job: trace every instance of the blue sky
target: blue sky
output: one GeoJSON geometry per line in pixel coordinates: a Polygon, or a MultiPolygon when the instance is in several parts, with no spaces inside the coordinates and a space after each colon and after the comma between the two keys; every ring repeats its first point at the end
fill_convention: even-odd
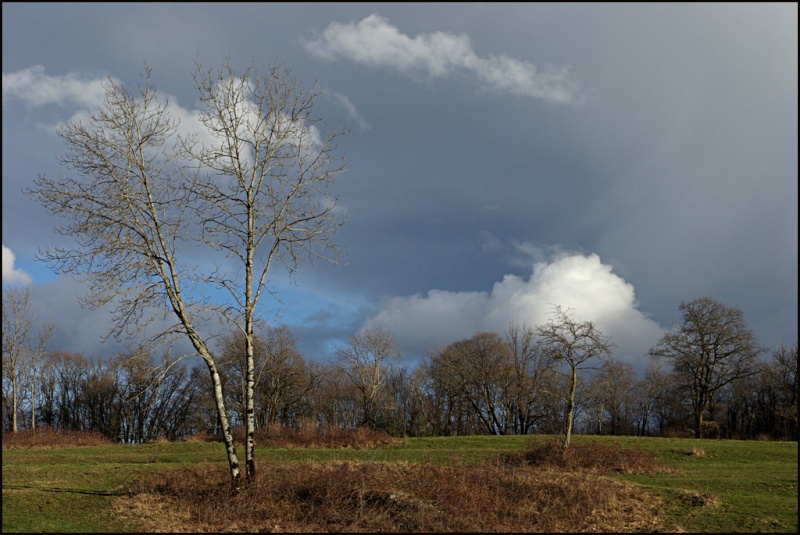
{"type": "Polygon", "coordinates": [[[576,317],[595,321],[617,344],[617,357],[643,370],[648,349],[679,320],[678,304],[705,295],[744,310],[745,320],[765,346],[797,341],[798,263],[797,5],[793,3],[631,4],[170,3],[144,4],[3,2],[3,286],[33,283],[41,313],[60,324],[56,343],[63,349],[95,355],[112,355],[120,345],[98,343],[108,324],[105,312],[79,308],[80,284],[32,260],[38,248],[66,239],[52,231],[58,222],[20,192],[38,175],[64,174],[55,160],[65,149],[54,127],[101,104],[100,83],[107,77],[135,84],[146,60],[156,87],[189,115],[197,108],[192,76],[195,60],[214,67],[227,55],[238,68],[281,61],[308,85],[316,81],[325,91],[315,111],[331,124],[344,123],[351,132],[338,143],[349,171],[336,181],[340,204],[350,215],[336,237],[345,245],[347,265],[316,264],[300,271],[295,286],[276,273],[274,282],[288,307],[264,301],[262,313],[269,320],[278,307],[307,359],[324,360],[352,333],[375,324],[393,331],[409,364],[427,351],[486,329],[502,332],[511,320],[532,325],[544,322],[555,304],[574,309],[576,317]]]}

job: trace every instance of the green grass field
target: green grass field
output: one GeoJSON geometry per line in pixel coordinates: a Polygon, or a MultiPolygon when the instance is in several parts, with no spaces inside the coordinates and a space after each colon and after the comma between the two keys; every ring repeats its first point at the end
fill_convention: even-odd
{"type": "MultiPolygon", "coordinates": [[[[575,444],[595,442],[653,452],[658,462],[675,469],[664,473],[620,474],[611,476],[643,487],[665,501],[669,518],[687,532],[798,532],[798,442],[736,441],[625,437],[574,436],[575,444]],[[697,507],[710,502],[714,507],[697,507]]],[[[58,449],[12,449],[3,451],[2,532],[110,532],[131,531],[135,528],[116,519],[109,504],[125,485],[150,473],[211,463],[225,465],[225,454],[222,444],[202,443],[161,443],[141,445],[92,446],[58,449]]],[[[514,436],[503,437],[481,436],[477,437],[409,438],[400,446],[366,450],[346,449],[256,449],[260,472],[266,476],[271,462],[298,461],[395,461],[444,463],[474,463],[525,448],[533,438],[514,436]]],[[[549,437],[537,437],[532,440],[549,440],[549,437]]]]}

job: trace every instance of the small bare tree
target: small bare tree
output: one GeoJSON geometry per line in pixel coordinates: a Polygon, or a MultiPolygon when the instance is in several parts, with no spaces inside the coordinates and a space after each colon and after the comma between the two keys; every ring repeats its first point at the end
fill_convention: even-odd
{"type": "Polygon", "coordinates": [[[52,322],[38,320],[38,315],[31,302],[33,291],[29,285],[22,288],[3,289],[2,310],[2,329],[3,333],[2,356],[3,378],[10,383],[12,412],[12,432],[18,432],[18,414],[24,390],[30,392],[30,421],[31,429],[36,429],[36,389],[43,362],[46,347],[54,332],[55,326],[52,322]]]}
{"type": "Polygon", "coordinates": [[[570,311],[557,306],[554,311],[555,317],[537,329],[541,343],[554,362],[565,365],[569,383],[568,391],[562,397],[566,404],[566,422],[564,428],[563,450],[567,450],[570,444],[575,409],[579,370],[595,367],[595,361],[610,356],[612,346],[608,338],[590,321],[578,322],[572,316],[570,311]]]}
{"type": "Polygon", "coordinates": [[[240,469],[224,399],[217,361],[210,348],[213,321],[222,321],[224,331],[239,330],[246,338],[246,481],[255,477],[253,430],[253,348],[256,307],[268,283],[267,274],[278,261],[293,276],[302,264],[319,257],[336,262],[337,247],[330,239],[342,220],[330,188],[344,166],[333,155],[333,141],[341,132],[325,133],[318,130],[310,113],[320,89],[303,89],[286,68],[276,64],[262,78],[253,67],[239,73],[226,60],[216,72],[197,67],[195,79],[203,108],[199,115],[200,133],[178,139],[178,122],[170,118],[169,105],[156,93],[146,67],[143,86],[132,89],[112,80],[107,81],[105,104],[84,122],[69,123],[59,132],[69,148],[60,163],[76,172],[76,176],[55,179],[39,176],[27,194],[72,223],[56,230],[77,240],[73,247],[52,247],[40,252],[40,258],[50,263],[57,272],[68,272],[89,281],[90,294],[83,300],[93,308],[112,304],[112,336],[138,337],[147,346],[185,336],[208,368],[227,452],[233,486],[239,489],[240,469]],[[214,268],[192,260],[197,253],[215,260],[214,268]],[[214,301],[208,296],[222,288],[228,298],[214,301]],[[176,322],[163,325],[168,313],[176,322]]]}
{"type": "Polygon", "coordinates": [[[599,370],[587,383],[584,394],[587,404],[587,412],[592,415],[596,425],[595,433],[600,434],[604,432],[603,426],[607,419],[608,425],[605,432],[614,435],[624,435],[631,434],[635,424],[633,415],[634,407],[634,395],[635,375],[632,365],[612,358],[603,362],[599,370]]]}
{"type": "Polygon", "coordinates": [[[265,364],[257,376],[257,397],[260,401],[260,422],[265,426],[274,423],[288,424],[291,420],[290,413],[296,412],[302,401],[317,385],[321,378],[321,374],[310,367],[297,349],[297,341],[286,326],[268,329],[265,337],[266,347],[265,364]]]}
{"type": "Polygon", "coordinates": [[[29,371],[30,351],[30,344],[34,323],[30,302],[31,292],[30,287],[3,289],[2,310],[2,357],[3,381],[10,383],[12,432],[16,433],[18,429],[18,416],[20,400],[29,371]]]}
{"type": "Polygon", "coordinates": [[[658,362],[650,362],[645,372],[642,380],[634,384],[633,391],[634,404],[637,418],[636,427],[636,434],[642,436],[649,436],[651,421],[655,415],[659,406],[665,402],[665,392],[669,389],[670,381],[669,373],[662,368],[658,362]]]}
{"type": "Polygon", "coordinates": [[[476,416],[487,433],[499,435],[504,434],[508,431],[510,411],[507,395],[513,388],[514,374],[510,345],[495,332],[478,332],[470,338],[454,342],[444,348],[437,359],[448,368],[459,387],[464,400],[469,403],[476,416]]]}
{"type": "Polygon", "coordinates": [[[548,353],[544,351],[536,336],[536,329],[512,322],[507,329],[505,338],[511,351],[513,376],[510,392],[510,409],[512,413],[515,434],[528,434],[538,422],[544,418],[545,394],[545,387],[551,375],[555,373],[553,363],[548,353]]]}

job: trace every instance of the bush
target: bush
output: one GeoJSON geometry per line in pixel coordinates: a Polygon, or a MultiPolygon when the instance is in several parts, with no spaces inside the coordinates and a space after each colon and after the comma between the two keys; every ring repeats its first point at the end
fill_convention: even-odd
{"type": "Polygon", "coordinates": [[[517,465],[535,466],[571,470],[581,470],[602,473],[645,473],[659,470],[651,453],[638,450],[624,449],[597,443],[589,444],[573,444],[565,451],[560,443],[553,441],[542,443],[534,439],[524,451],[507,454],[504,458],[506,462],[517,465]]]}

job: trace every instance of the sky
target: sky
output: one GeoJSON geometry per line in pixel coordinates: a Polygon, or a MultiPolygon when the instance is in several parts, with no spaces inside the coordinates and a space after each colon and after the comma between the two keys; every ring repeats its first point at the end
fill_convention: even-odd
{"type": "Polygon", "coordinates": [[[110,356],[124,348],[119,341],[100,342],[108,329],[108,311],[81,309],[77,297],[86,292],[80,282],[35,260],[38,249],[70,240],[53,230],[61,222],[21,192],[40,174],[53,177],[67,173],[56,161],[66,150],[56,128],[100,106],[104,79],[137,84],[146,61],[154,84],[185,117],[196,114],[195,61],[212,68],[228,56],[237,69],[282,62],[305,84],[324,88],[314,112],[331,125],[344,124],[350,132],[337,143],[349,169],[335,181],[339,207],[350,215],[335,237],[344,245],[345,263],[305,265],[293,282],[275,272],[273,282],[282,302],[263,300],[260,312],[267,320],[289,326],[307,360],[328,361],[352,334],[374,325],[392,332],[408,366],[438,348],[485,330],[503,333],[512,322],[532,327],[547,322],[556,306],[571,309],[574,319],[594,322],[615,344],[614,356],[642,372],[648,364],[647,350],[680,321],[679,304],[705,295],[742,310],[748,326],[767,349],[798,341],[798,9],[796,3],[106,3],[2,3],[2,287],[31,285],[40,315],[59,325],[52,345],[91,356],[110,356]]]}

